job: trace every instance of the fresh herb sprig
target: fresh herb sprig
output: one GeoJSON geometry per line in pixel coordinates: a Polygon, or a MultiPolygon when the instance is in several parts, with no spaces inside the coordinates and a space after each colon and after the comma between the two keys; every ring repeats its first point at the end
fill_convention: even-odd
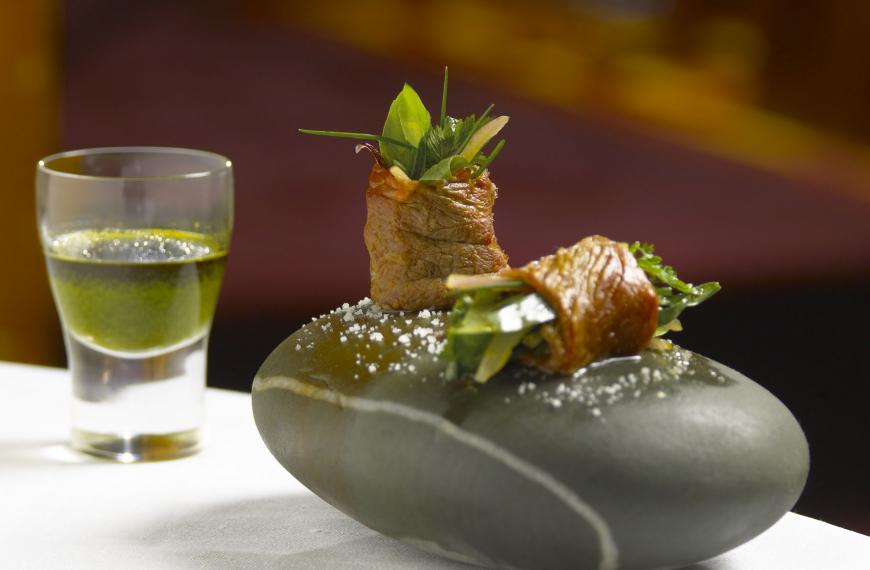
{"type": "Polygon", "coordinates": [[[680,280],[672,267],[664,264],[662,258],[654,254],[654,245],[645,243],[635,242],[629,246],[630,252],[634,255],[640,268],[645,272],[651,283],[655,288],[659,299],[659,309],[658,326],[654,336],[661,336],[671,330],[679,330],[678,317],[687,308],[696,306],[709,298],[721,289],[721,285],[717,282],[708,282],[696,286],[680,280]]]}
{"type": "Polygon", "coordinates": [[[447,343],[442,356],[448,360],[447,379],[454,379],[469,375],[479,382],[485,382],[505,366],[516,347],[540,325],[554,320],[556,316],[549,304],[539,294],[527,292],[517,292],[516,288],[482,287],[470,292],[464,292],[458,299],[451,314],[447,336],[447,343]]]}
{"type": "MultiPolygon", "coordinates": [[[[533,353],[545,353],[549,348],[540,333],[540,326],[557,318],[551,306],[524,282],[493,275],[451,275],[446,284],[450,294],[457,297],[448,325],[446,346],[442,356],[448,361],[447,378],[454,379],[469,375],[479,382],[485,382],[503,368],[518,347],[533,353]]],[[[709,282],[696,286],[680,280],[672,267],[665,265],[660,257],[655,255],[653,245],[636,242],[628,247],[654,287],[659,299],[659,315],[655,336],[661,336],[673,330],[680,330],[678,317],[686,308],[693,307],[708,299],[722,288],[717,282],[709,282]]]]}
{"type": "Polygon", "coordinates": [[[495,137],[508,121],[508,116],[490,118],[492,104],[479,116],[472,114],[462,120],[447,115],[448,71],[445,67],[439,122],[431,125],[431,116],[416,91],[406,83],[390,106],[381,135],[354,132],[299,129],[300,133],[324,136],[347,138],[377,142],[382,160],[390,169],[397,168],[408,178],[428,183],[435,183],[448,180],[456,171],[467,167],[472,169],[471,178],[478,178],[498,155],[505,144],[504,139],[500,140],[488,155],[482,152],[487,143],[495,137]]]}

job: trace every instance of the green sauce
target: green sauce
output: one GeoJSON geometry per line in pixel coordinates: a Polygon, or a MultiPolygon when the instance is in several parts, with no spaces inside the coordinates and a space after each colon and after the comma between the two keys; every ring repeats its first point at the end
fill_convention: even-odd
{"type": "Polygon", "coordinates": [[[205,334],[211,322],[226,265],[227,247],[215,238],[196,233],[161,229],[131,229],[127,230],[84,230],[61,235],[53,241],[46,255],[52,290],[67,331],[83,342],[113,351],[132,353],[150,352],[195,340],[205,334]]]}

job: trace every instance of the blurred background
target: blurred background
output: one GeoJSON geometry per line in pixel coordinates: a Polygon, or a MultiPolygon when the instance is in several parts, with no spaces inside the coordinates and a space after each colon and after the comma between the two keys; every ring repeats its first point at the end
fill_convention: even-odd
{"type": "Polygon", "coordinates": [[[3,243],[0,288],[0,359],[63,366],[63,344],[36,237],[32,173],[37,159],[55,151],[94,146],[153,145],[201,148],[227,155],[235,162],[237,218],[232,252],[211,340],[209,384],[247,391],[259,364],[282,339],[313,315],[368,294],[368,261],[362,238],[368,155],[353,155],[353,142],[300,136],[297,127],[379,132],[390,101],[407,80],[437,109],[443,65],[451,69],[450,115],[465,116],[495,102],[497,113],[510,115],[506,147],[491,171],[500,191],[495,213],[499,240],[516,266],[594,232],[624,241],[647,240],[688,280],[720,280],[725,290],[701,309],[687,315],[676,341],[734,367],[761,383],[788,405],[806,430],[813,456],[810,480],[796,511],[870,535],[870,467],[868,407],[870,400],[870,110],[870,4],[857,0],[545,0],[206,1],[12,0],[0,3],[0,239],[3,243]]]}

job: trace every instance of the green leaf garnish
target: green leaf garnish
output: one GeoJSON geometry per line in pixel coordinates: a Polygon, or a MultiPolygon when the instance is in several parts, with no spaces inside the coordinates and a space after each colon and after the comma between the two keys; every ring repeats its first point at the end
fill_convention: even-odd
{"type": "Polygon", "coordinates": [[[463,119],[454,118],[447,115],[448,71],[445,66],[439,121],[436,125],[431,125],[431,116],[415,90],[406,83],[390,106],[381,135],[340,131],[331,131],[300,129],[302,133],[379,142],[380,157],[387,168],[398,166],[410,179],[432,184],[447,180],[462,168],[472,167],[472,179],[479,177],[497,156],[504,144],[502,139],[488,156],[481,151],[508,121],[506,116],[489,119],[492,104],[478,117],[473,114],[463,119]]]}
{"type": "Polygon", "coordinates": [[[337,131],[330,131],[303,129],[298,129],[299,133],[333,137],[346,138],[369,141],[376,141],[382,144],[387,143],[398,146],[401,146],[410,149],[414,149],[413,146],[406,142],[375,134],[337,131]]]}
{"type": "Polygon", "coordinates": [[[444,355],[450,362],[447,372],[448,379],[458,378],[470,373],[477,382],[485,382],[505,365],[516,347],[526,335],[542,324],[553,320],[557,317],[549,304],[536,293],[510,293],[503,289],[478,289],[474,293],[462,295],[457,302],[451,315],[444,355]]]}
{"type": "Polygon", "coordinates": [[[389,143],[381,143],[380,147],[381,153],[388,162],[398,161],[405,165],[413,164],[419,142],[431,125],[431,118],[429,113],[416,91],[407,82],[390,106],[384,126],[382,136],[401,141],[412,147],[393,145],[389,143]]]}
{"type": "Polygon", "coordinates": [[[468,165],[468,161],[460,155],[456,155],[445,158],[429,168],[418,177],[421,182],[435,182],[441,180],[445,180],[449,178],[453,172],[468,165]]]}
{"type": "Polygon", "coordinates": [[[708,282],[696,286],[680,280],[673,268],[664,264],[662,258],[654,254],[654,246],[650,244],[643,244],[639,242],[635,242],[629,246],[630,252],[634,255],[640,268],[646,273],[651,283],[655,288],[659,298],[659,311],[658,326],[654,336],[662,336],[671,330],[671,324],[687,308],[696,306],[708,299],[722,288],[718,282],[708,282]]]}
{"type": "Polygon", "coordinates": [[[496,144],[496,145],[488,156],[482,155],[478,155],[479,159],[477,162],[477,168],[471,177],[475,178],[481,174],[498,155],[504,146],[506,141],[503,139],[496,144]]]}
{"type": "Polygon", "coordinates": [[[508,121],[508,117],[504,116],[500,116],[493,119],[475,129],[473,134],[468,141],[461,153],[467,160],[472,161],[479,155],[482,149],[504,126],[508,121]]]}
{"type": "Polygon", "coordinates": [[[439,125],[443,128],[445,125],[447,117],[446,112],[447,99],[448,87],[448,69],[445,65],[444,74],[442,90],[442,95],[441,104],[439,125]]]}

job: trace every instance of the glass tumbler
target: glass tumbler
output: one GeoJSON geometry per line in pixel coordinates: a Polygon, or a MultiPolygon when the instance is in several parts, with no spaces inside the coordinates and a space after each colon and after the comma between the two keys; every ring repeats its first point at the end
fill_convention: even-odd
{"type": "Polygon", "coordinates": [[[231,161],[217,154],[187,149],[148,147],[81,149],[49,156],[38,162],[36,178],[38,227],[53,295],[62,323],[72,383],[72,446],[80,451],[125,462],[168,459],[189,455],[199,449],[204,407],[207,340],[225,268],[233,222],[233,182],[231,161]]]}

